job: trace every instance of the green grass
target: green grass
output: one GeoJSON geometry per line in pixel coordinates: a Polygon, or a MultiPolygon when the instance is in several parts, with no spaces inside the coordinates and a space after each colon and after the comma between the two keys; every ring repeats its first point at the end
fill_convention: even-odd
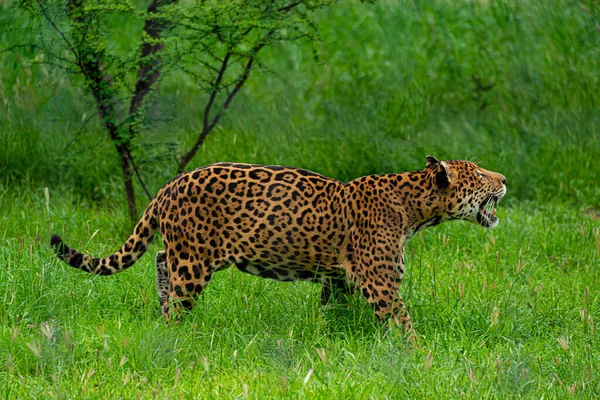
{"type": "MultiPolygon", "coordinates": [[[[28,52],[0,54],[0,396],[7,398],[234,398],[477,398],[597,398],[600,394],[600,326],[600,166],[600,10],[594,1],[528,1],[400,2],[388,0],[372,5],[350,2],[332,7],[318,14],[322,42],[314,46],[320,61],[314,62],[311,46],[271,48],[265,54],[265,70],[256,71],[219,128],[209,138],[190,167],[226,160],[301,166],[344,180],[366,174],[414,170],[423,167],[427,153],[440,158],[477,158],[483,167],[506,174],[509,193],[497,211],[502,223],[492,232],[464,222],[447,223],[419,234],[407,245],[407,276],[401,290],[420,338],[420,345],[412,351],[396,333],[382,328],[361,298],[321,310],[317,285],[268,281],[230,270],[217,274],[192,313],[176,326],[166,326],[160,314],[154,286],[153,254],[160,249],[156,243],[135,267],[112,277],[93,277],[56,261],[48,245],[50,232],[59,233],[72,246],[98,256],[116,250],[129,233],[131,222],[127,219],[118,162],[113,148],[93,117],[93,106],[86,92],[70,87],[68,77],[45,66],[28,63],[28,52]],[[488,91],[478,91],[476,81],[495,85],[488,91]],[[44,187],[50,187],[50,203],[46,205],[44,187]]],[[[173,176],[175,158],[200,126],[202,94],[175,75],[163,83],[155,110],[156,126],[139,138],[135,150],[153,192],[173,176]]],[[[0,31],[0,49],[10,43],[10,36],[0,31]]],[[[8,12],[0,14],[0,27],[11,18],[8,12]]]]}
{"type": "MultiPolygon", "coordinates": [[[[407,253],[408,272],[402,291],[421,339],[419,348],[411,350],[401,338],[379,326],[367,304],[358,297],[323,311],[319,304],[319,287],[306,283],[282,283],[249,276],[233,269],[217,274],[193,311],[179,326],[167,326],[160,315],[154,287],[153,256],[145,256],[134,268],[113,277],[90,276],[56,261],[46,244],[49,230],[64,233],[71,243],[94,254],[105,254],[120,246],[127,220],[123,212],[81,204],[82,211],[72,209],[73,199],[57,194],[50,203],[50,228],[43,194],[2,198],[3,223],[0,277],[2,302],[0,310],[0,357],[4,362],[0,377],[5,397],[149,397],[153,396],[195,398],[248,396],[252,398],[276,397],[343,398],[422,397],[562,397],[571,394],[591,398],[600,395],[598,326],[600,305],[597,289],[600,278],[600,220],[581,209],[556,205],[523,203],[500,209],[501,226],[491,231],[463,222],[449,223],[424,232],[410,242],[407,253]]],[[[156,244],[148,252],[159,251],[156,244]]]]}

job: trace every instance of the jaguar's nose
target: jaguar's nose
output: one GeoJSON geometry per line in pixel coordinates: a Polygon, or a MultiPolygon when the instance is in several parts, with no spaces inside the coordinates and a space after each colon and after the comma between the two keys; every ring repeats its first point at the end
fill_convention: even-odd
{"type": "Polygon", "coordinates": [[[500,174],[499,173],[500,180],[503,185],[506,185],[507,182],[506,177],[500,174]]]}

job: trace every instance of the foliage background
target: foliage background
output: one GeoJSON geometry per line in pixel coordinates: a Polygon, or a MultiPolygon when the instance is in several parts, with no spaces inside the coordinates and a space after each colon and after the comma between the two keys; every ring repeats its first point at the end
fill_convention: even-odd
{"type": "MultiPolygon", "coordinates": [[[[299,166],[347,181],[360,175],[421,169],[428,153],[442,159],[468,158],[508,176],[508,195],[498,212],[503,222],[494,232],[463,223],[447,224],[422,233],[409,244],[407,281],[402,291],[424,343],[411,352],[398,339],[379,327],[360,298],[348,307],[319,310],[318,287],[270,282],[228,271],[218,275],[189,319],[176,328],[163,325],[154,297],[152,257],[146,257],[127,273],[107,279],[86,276],[55,262],[47,245],[50,230],[60,233],[74,246],[99,255],[116,249],[130,231],[115,150],[108,140],[97,140],[101,128],[88,93],[74,88],[67,76],[42,62],[44,55],[25,49],[0,54],[0,321],[0,389],[4,397],[199,397],[393,397],[597,397],[600,393],[600,351],[597,338],[600,237],[600,5],[595,1],[558,0],[551,2],[520,0],[433,2],[382,0],[373,5],[347,1],[319,11],[316,16],[321,42],[264,49],[263,68],[253,74],[235,103],[193,161],[194,167],[222,160],[299,166]],[[43,188],[51,190],[47,204],[43,188]]],[[[201,112],[196,106],[205,96],[176,73],[161,83],[150,117],[153,128],[138,137],[134,147],[153,192],[173,176],[176,159],[201,126],[201,112]]],[[[131,25],[113,43],[127,47],[141,27],[131,25]]],[[[15,16],[7,0],[0,3],[0,26],[6,26],[15,16]]],[[[0,29],[0,49],[14,43],[13,33],[0,29]]]]}

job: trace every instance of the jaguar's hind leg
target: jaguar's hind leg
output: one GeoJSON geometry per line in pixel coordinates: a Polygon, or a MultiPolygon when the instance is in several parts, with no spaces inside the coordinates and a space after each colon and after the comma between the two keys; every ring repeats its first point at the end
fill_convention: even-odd
{"type": "Polygon", "coordinates": [[[159,251],[156,255],[155,259],[156,267],[156,283],[157,293],[159,298],[159,302],[162,306],[168,299],[169,274],[166,255],[165,251],[159,251]]]}
{"type": "Polygon", "coordinates": [[[191,251],[188,246],[184,246],[180,243],[166,243],[165,248],[168,279],[166,297],[162,301],[162,313],[168,321],[177,321],[180,317],[181,311],[188,311],[192,309],[198,296],[199,296],[210,281],[214,270],[209,263],[200,257],[198,253],[191,251]]]}

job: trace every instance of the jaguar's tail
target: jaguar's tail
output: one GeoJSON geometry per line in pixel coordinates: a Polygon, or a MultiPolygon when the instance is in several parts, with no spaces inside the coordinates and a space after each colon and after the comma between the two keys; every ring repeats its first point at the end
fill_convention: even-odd
{"type": "Polygon", "coordinates": [[[116,252],[105,258],[98,258],[89,256],[68,247],[58,235],[52,235],[50,243],[59,258],[63,261],[74,267],[85,271],[91,273],[102,275],[108,275],[120,272],[133,265],[145,252],[148,247],[151,243],[158,228],[158,216],[156,204],[156,200],[153,200],[146,209],[142,217],[136,225],[133,232],[123,246],[116,252]]]}

